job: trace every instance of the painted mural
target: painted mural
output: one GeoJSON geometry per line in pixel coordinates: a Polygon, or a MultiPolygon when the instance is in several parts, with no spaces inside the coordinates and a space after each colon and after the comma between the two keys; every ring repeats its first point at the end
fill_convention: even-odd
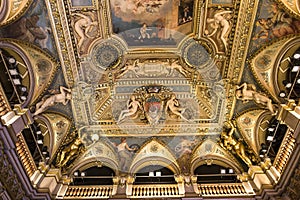
{"type": "Polygon", "coordinates": [[[128,45],[148,45],[176,45],[184,36],[192,31],[193,7],[194,1],[192,0],[135,0],[111,0],[113,31],[120,36],[125,39],[128,45]]]}
{"type": "Polygon", "coordinates": [[[300,33],[300,20],[292,17],[283,10],[279,8],[277,4],[272,0],[265,0],[261,2],[260,10],[257,17],[255,26],[253,34],[252,45],[250,51],[251,53],[258,49],[263,45],[275,39],[292,34],[300,33]]]}
{"type": "Polygon", "coordinates": [[[12,24],[6,27],[1,31],[2,37],[12,38],[32,43],[38,46],[43,49],[48,51],[53,54],[56,54],[55,46],[53,41],[51,29],[47,10],[44,1],[34,1],[31,6],[28,12],[21,18],[12,24]]]}

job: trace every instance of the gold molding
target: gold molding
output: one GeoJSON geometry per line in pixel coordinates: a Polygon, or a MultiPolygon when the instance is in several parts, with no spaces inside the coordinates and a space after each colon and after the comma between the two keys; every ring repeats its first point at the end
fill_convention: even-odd
{"type": "Polygon", "coordinates": [[[275,0],[275,2],[277,2],[279,4],[280,8],[284,9],[284,10],[292,16],[296,18],[300,19],[300,4],[299,0],[293,0],[293,3],[292,3],[288,0],[275,0]]]}
{"type": "Polygon", "coordinates": [[[0,27],[3,26],[5,26],[14,22],[18,19],[27,11],[31,4],[32,4],[33,0],[2,0],[2,2],[0,2],[0,7],[1,13],[5,12],[6,13],[4,17],[0,18],[0,27]],[[6,5],[6,9],[5,7],[6,5]]]}

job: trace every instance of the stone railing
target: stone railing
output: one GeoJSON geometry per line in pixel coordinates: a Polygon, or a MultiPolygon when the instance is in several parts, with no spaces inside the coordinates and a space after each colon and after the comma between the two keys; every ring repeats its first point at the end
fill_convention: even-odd
{"type": "Polygon", "coordinates": [[[274,167],[279,171],[277,172],[282,173],[283,172],[293,150],[296,142],[295,138],[293,138],[293,133],[294,132],[290,131],[289,132],[284,139],[281,145],[278,153],[274,161],[274,167]]]}
{"type": "Polygon", "coordinates": [[[131,194],[130,198],[139,198],[162,197],[180,197],[185,195],[179,195],[179,189],[177,184],[166,184],[168,185],[163,184],[165,185],[133,185],[132,190],[132,196],[131,194]]]}
{"type": "Polygon", "coordinates": [[[85,199],[106,199],[112,196],[113,186],[69,186],[64,196],[64,199],[72,199],[76,198],[85,199]]]}
{"type": "Polygon", "coordinates": [[[226,184],[222,183],[224,184],[199,184],[198,187],[199,192],[201,196],[225,196],[246,196],[248,195],[242,184],[243,183],[230,183],[226,184]]]}
{"type": "Polygon", "coordinates": [[[16,143],[16,150],[23,165],[25,170],[27,173],[29,177],[31,177],[37,169],[37,168],[32,157],[24,139],[22,135],[20,134],[17,136],[18,140],[16,143]]]}

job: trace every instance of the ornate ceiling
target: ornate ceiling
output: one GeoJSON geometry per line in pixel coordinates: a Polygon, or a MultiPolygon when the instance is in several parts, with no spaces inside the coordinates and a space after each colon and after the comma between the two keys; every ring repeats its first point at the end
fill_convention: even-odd
{"type": "MultiPolygon", "coordinates": [[[[28,110],[29,126],[23,131],[24,141],[30,146],[26,130],[35,134],[34,146],[40,147],[39,153],[46,149],[48,153],[35,159],[35,155],[31,155],[37,166],[48,166],[47,170],[60,170],[61,180],[72,182],[76,172],[81,172],[91,168],[104,166],[110,168],[120,183],[126,178],[127,183],[134,183],[134,175],[141,172],[149,166],[158,166],[168,169],[177,176],[176,183],[180,182],[179,176],[185,177],[185,182],[189,182],[188,178],[198,174],[197,168],[216,165],[228,169],[233,169],[238,178],[238,182],[244,182],[268,156],[272,165],[280,158],[275,158],[281,144],[269,145],[266,140],[269,128],[279,120],[283,120],[280,104],[286,103],[288,99],[299,99],[299,86],[294,82],[295,90],[290,92],[283,81],[295,79],[291,66],[298,59],[293,57],[300,47],[300,6],[298,0],[121,0],[67,0],[61,1],[49,0],[41,1],[23,0],[1,1],[0,24],[1,38],[0,43],[3,71],[7,70],[12,80],[16,76],[10,71],[16,61],[18,73],[22,76],[21,84],[14,81],[10,84],[5,81],[1,83],[8,102],[15,97],[12,93],[21,85],[27,88],[25,98],[17,91],[18,101],[11,106],[19,104],[19,111],[28,110]],[[261,155],[262,143],[275,151],[275,155],[261,155]],[[40,144],[38,139],[39,130],[42,135],[40,144]],[[286,90],[286,96],[280,96],[286,90]]],[[[254,195],[257,189],[249,189],[244,185],[247,195],[254,195]]],[[[10,117],[6,116],[2,121],[9,124],[10,117]]],[[[291,130],[284,127],[282,137],[291,130]]],[[[135,198],[127,187],[126,195],[135,198]]],[[[179,196],[184,196],[179,186],[179,196]]],[[[260,184],[272,185],[272,181],[260,184]]],[[[194,191],[199,194],[201,187],[194,191]]]]}

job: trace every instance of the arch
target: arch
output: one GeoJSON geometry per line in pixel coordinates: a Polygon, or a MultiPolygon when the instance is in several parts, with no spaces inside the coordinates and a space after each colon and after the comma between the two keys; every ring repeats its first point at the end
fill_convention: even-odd
{"type": "Polygon", "coordinates": [[[29,7],[33,1],[34,0],[22,0],[18,2],[18,4],[15,3],[15,1],[2,0],[4,1],[0,1],[0,26],[2,26],[7,25],[16,21],[29,7]]]}
{"type": "Polygon", "coordinates": [[[4,23],[9,13],[9,1],[0,1],[0,22],[1,24],[4,23]]]}
{"type": "Polygon", "coordinates": [[[287,68],[290,63],[290,58],[289,58],[299,47],[300,49],[300,37],[298,36],[299,37],[295,37],[289,38],[289,39],[285,44],[281,46],[280,50],[277,55],[274,65],[273,70],[273,74],[272,78],[274,86],[275,92],[277,94],[279,94],[284,88],[285,87],[281,81],[282,81],[282,79],[286,77],[288,72],[287,68]]]}
{"type": "MultiPolygon", "coordinates": [[[[24,50],[14,43],[9,41],[4,40],[0,40],[0,48],[2,48],[6,50],[8,49],[13,51],[15,53],[22,59],[22,64],[26,66],[29,74],[29,85],[27,85],[28,90],[29,88],[27,99],[21,104],[22,108],[26,107],[29,103],[31,100],[33,96],[33,92],[35,87],[34,74],[32,69],[32,65],[30,57],[26,54],[24,50]]],[[[19,59],[15,59],[19,62],[21,62],[19,59]]]]}
{"type": "Polygon", "coordinates": [[[171,152],[164,144],[159,141],[155,139],[152,139],[152,140],[142,146],[138,152],[135,157],[134,157],[129,170],[130,174],[133,174],[137,172],[141,169],[149,165],[160,165],[169,169],[175,174],[180,174],[180,168],[176,160],[176,158],[171,152]]]}
{"type": "Polygon", "coordinates": [[[44,122],[48,128],[49,140],[49,149],[50,159],[54,159],[51,157],[54,156],[64,138],[65,138],[67,133],[68,133],[71,126],[71,120],[67,118],[67,117],[60,114],[54,113],[44,113],[46,114],[34,116],[36,119],[44,122]]]}
{"type": "Polygon", "coordinates": [[[256,147],[254,150],[257,154],[258,155],[261,148],[261,144],[266,142],[266,136],[267,128],[269,127],[270,123],[270,122],[274,116],[267,114],[269,113],[264,112],[259,115],[256,121],[254,132],[255,133],[254,136],[253,140],[254,140],[256,147]]]}
{"type": "Polygon", "coordinates": [[[259,153],[260,147],[262,139],[262,135],[265,136],[265,132],[261,128],[260,130],[261,124],[259,123],[265,123],[263,124],[264,126],[262,127],[267,127],[268,124],[264,124],[268,122],[263,119],[269,119],[273,116],[271,115],[270,115],[269,111],[261,109],[257,109],[253,110],[250,110],[243,113],[239,116],[236,118],[237,126],[244,139],[246,143],[254,152],[257,156],[259,153]]]}
{"type": "Polygon", "coordinates": [[[190,173],[193,174],[196,168],[204,164],[208,164],[213,163],[221,166],[233,168],[237,173],[241,173],[244,171],[243,168],[235,157],[230,153],[225,150],[215,142],[209,139],[208,139],[198,146],[193,152],[191,160],[191,166],[190,173]]]}
{"type": "Polygon", "coordinates": [[[96,142],[92,145],[89,148],[84,154],[77,158],[75,162],[73,163],[73,167],[68,170],[68,173],[71,174],[75,171],[79,169],[85,169],[94,166],[100,165],[100,164],[108,167],[115,171],[116,176],[120,173],[118,172],[119,166],[118,161],[118,157],[113,148],[105,143],[101,141],[97,141],[99,142],[96,142]]]}
{"type": "Polygon", "coordinates": [[[0,42],[0,47],[6,48],[10,49],[20,56],[23,61],[23,65],[26,66],[29,76],[29,88],[27,100],[22,104],[22,108],[26,107],[32,103],[39,98],[39,97],[50,83],[53,78],[58,65],[58,62],[52,57],[50,55],[31,44],[25,43],[22,41],[11,39],[2,39],[0,42]],[[35,58],[39,57],[39,59],[35,58]]]}
{"type": "Polygon", "coordinates": [[[80,163],[76,165],[74,165],[75,167],[70,170],[69,171],[70,176],[72,174],[77,170],[82,171],[95,166],[105,166],[113,170],[116,176],[117,175],[119,174],[117,168],[117,163],[113,163],[112,161],[107,158],[101,157],[91,157],[93,158],[89,158],[80,163]]]}
{"type": "Polygon", "coordinates": [[[283,70],[278,68],[278,59],[283,56],[280,52],[286,52],[286,45],[288,44],[291,39],[291,37],[285,37],[282,39],[277,41],[270,44],[269,46],[261,48],[253,57],[249,59],[250,63],[251,70],[254,76],[257,81],[262,87],[265,93],[272,97],[272,99],[276,101],[276,103],[280,103],[281,99],[278,97],[279,91],[278,93],[278,89],[276,89],[277,75],[278,70],[283,70]]]}
{"type": "Polygon", "coordinates": [[[115,181],[114,180],[116,175],[114,170],[109,167],[106,166],[101,164],[100,165],[92,163],[90,163],[78,169],[71,174],[72,181],[72,185],[107,185],[113,185],[115,181]]]}

